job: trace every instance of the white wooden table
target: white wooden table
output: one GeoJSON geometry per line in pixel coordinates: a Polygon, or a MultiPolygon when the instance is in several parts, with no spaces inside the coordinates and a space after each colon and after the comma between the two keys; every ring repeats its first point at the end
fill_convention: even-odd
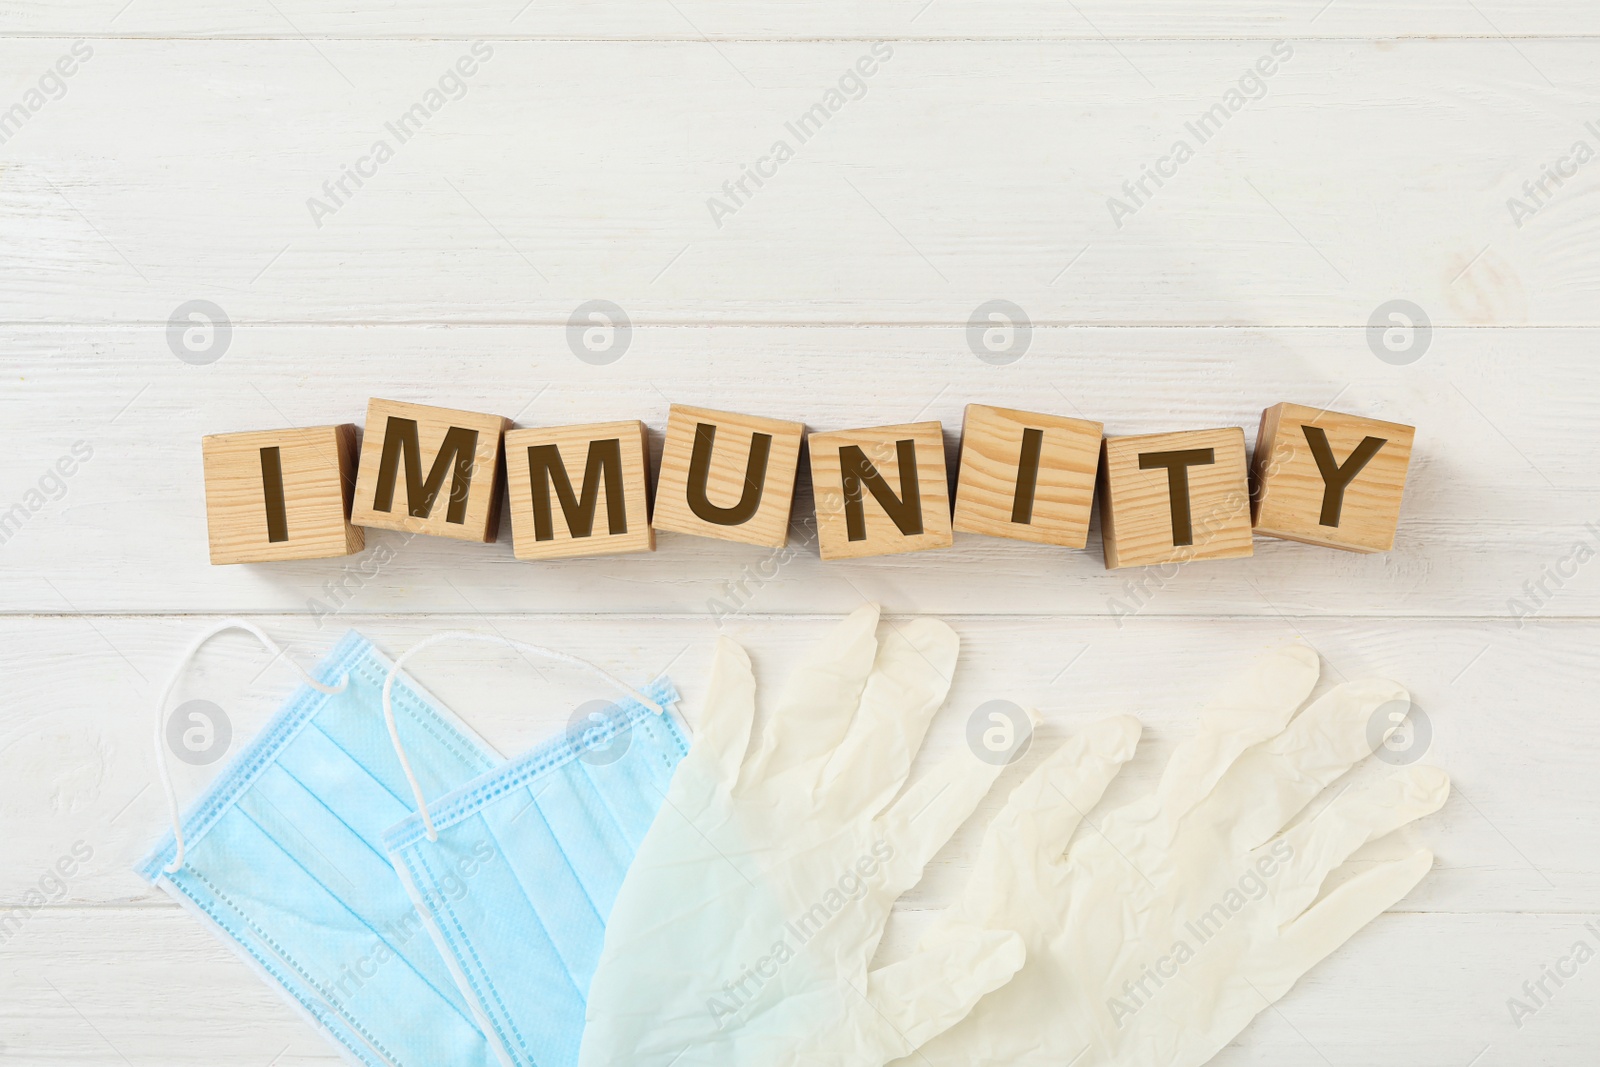
{"type": "MultiPolygon", "coordinates": [[[[234,612],[260,621],[309,663],[354,626],[394,655],[437,628],[472,627],[559,645],[633,676],[668,667],[694,706],[718,630],[748,644],[767,683],[837,615],[871,598],[896,615],[938,614],[963,634],[964,662],[925,757],[951,749],[971,708],[996,696],[1040,706],[1051,739],[1109,710],[1140,713],[1148,738],[1117,790],[1147,786],[1217,683],[1276,642],[1309,641],[1335,678],[1382,671],[1408,684],[1434,727],[1428,759],[1450,770],[1457,792],[1423,831],[1439,856],[1435,874],[1241,1034],[1217,1064],[1445,1067],[1594,1063],[1600,1032],[1600,962],[1586,965],[1518,1028],[1506,1003],[1581,938],[1600,909],[1595,645],[1600,641],[1600,370],[1600,162],[1577,162],[1575,141],[1600,152],[1600,7],[1571,0],[988,2],[610,3],[193,4],[172,0],[19,0],[0,12],[0,619],[0,1063],[282,1066],[335,1063],[334,1054],[230,954],[128,869],[165,825],[152,759],[153,702],[177,652],[196,629],[234,612]],[[940,418],[953,461],[962,405],[972,400],[1100,418],[1111,434],[1243,424],[1252,440],[1262,407],[1285,399],[1417,424],[1418,447],[1395,551],[1370,558],[1263,539],[1251,560],[1193,564],[1119,614],[1131,576],[1080,553],[964,536],[947,552],[822,566],[810,549],[747,591],[731,619],[713,608],[766,552],[663,534],[654,555],[548,564],[514,562],[507,538],[485,547],[371,532],[366,555],[346,561],[217,568],[207,565],[199,444],[202,433],[361,420],[370,395],[496,412],[528,425],[645,418],[657,453],[670,400],[802,420],[818,430],[940,418]],[[574,355],[567,320],[597,298],[626,311],[626,349],[611,363],[574,355]],[[971,347],[968,318],[997,298],[1029,316],[1007,352],[971,347]],[[1432,328],[1374,348],[1368,320],[1393,299],[1420,305],[1432,328]],[[215,304],[229,328],[173,345],[169,319],[190,300],[215,304]],[[789,126],[820,102],[826,116],[802,143],[789,126]],[[1273,73],[1228,96],[1280,40],[1273,73]],[[91,456],[58,482],[50,472],[77,444],[91,456]],[[1203,144],[1187,127],[1220,102],[1203,144]]],[[[470,649],[467,669],[423,658],[417,676],[509,754],[557,728],[590,688],[573,675],[470,649]]],[[[245,740],[291,689],[292,678],[238,634],[214,641],[179,694],[216,701],[245,740]]],[[[902,903],[884,958],[953,894],[989,805],[902,903]]],[[[181,768],[189,797],[215,768],[181,768]]],[[[801,488],[795,534],[803,536],[812,498],[801,488]]]]}

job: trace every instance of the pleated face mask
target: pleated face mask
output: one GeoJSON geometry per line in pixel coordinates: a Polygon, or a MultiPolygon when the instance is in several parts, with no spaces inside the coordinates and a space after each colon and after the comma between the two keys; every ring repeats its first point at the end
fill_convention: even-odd
{"type": "MultiPolygon", "coordinates": [[[[515,760],[429,803],[419,788],[416,812],[384,835],[390,857],[502,1062],[519,1067],[568,1067],[577,1063],[589,983],[601,952],[606,921],[623,878],[663,799],[669,780],[688,747],[684,732],[667,709],[678,697],[670,682],[660,679],[645,689],[623,700],[515,760]]],[[[587,666],[560,653],[484,635],[448,634],[423,642],[400,659],[395,670],[421,648],[443,638],[480,640],[587,666]]],[[[402,762],[412,746],[402,735],[402,762]]]]}
{"type": "MultiPolygon", "coordinates": [[[[370,1067],[484,1067],[496,1059],[382,848],[381,832],[410,813],[408,776],[432,792],[452,791],[502,762],[475,734],[418,691],[401,683],[391,685],[393,725],[411,758],[403,769],[386,731],[383,698],[390,665],[363,637],[351,631],[245,751],[234,759],[184,819],[179,820],[161,736],[157,740],[158,765],[173,812],[174,832],[140,864],[139,873],[177,898],[279,990],[334,1043],[347,1060],[370,1067]]],[[[224,629],[245,629],[277,654],[277,646],[253,624],[234,620],[196,638],[169,682],[157,720],[187,662],[207,638],[224,629]]]]}

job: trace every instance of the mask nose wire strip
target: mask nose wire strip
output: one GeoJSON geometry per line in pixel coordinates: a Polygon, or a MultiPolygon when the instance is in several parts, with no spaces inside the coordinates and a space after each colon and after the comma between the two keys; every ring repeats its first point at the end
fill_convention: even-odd
{"type": "MultiPolygon", "coordinates": [[[[162,870],[169,874],[177,873],[184,866],[186,850],[179,806],[168,765],[165,734],[165,720],[167,704],[176,685],[201,647],[214,636],[230,630],[241,630],[252,634],[277,659],[285,654],[279,645],[255,624],[241,618],[229,618],[202,632],[193,639],[177,662],[168,679],[156,708],[155,735],[156,763],[168,806],[176,848],[174,860],[162,870]]],[[[331,694],[342,691],[348,683],[348,675],[338,685],[330,686],[318,681],[296,662],[289,660],[304,682],[318,691],[331,694]]]]}
{"type": "Polygon", "coordinates": [[[471,642],[501,646],[569,664],[601,679],[657,714],[665,714],[665,708],[603,669],[579,657],[542,646],[519,641],[499,635],[468,631],[444,631],[425,638],[400,656],[391,667],[383,688],[383,706],[387,728],[397,756],[412,789],[417,808],[422,817],[429,842],[436,842],[438,838],[425,797],[400,739],[392,704],[392,689],[394,681],[408,659],[429,646],[448,641],[471,642]]]}

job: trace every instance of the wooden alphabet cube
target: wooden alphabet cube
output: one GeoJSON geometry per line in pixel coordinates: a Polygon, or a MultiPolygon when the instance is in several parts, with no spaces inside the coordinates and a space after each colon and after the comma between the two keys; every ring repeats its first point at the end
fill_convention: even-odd
{"type": "Polygon", "coordinates": [[[505,434],[505,457],[514,554],[518,559],[546,559],[653,551],[654,535],[649,521],[646,428],[641,421],[618,422],[548,428],[518,428],[505,434]]]}
{"type": "Polygon", "coordinates": [[[1102,423],[982,405],[972,404],[965,408],[953,525],[954,530],[1081,549],[1086,545],[1102,439],[1102,423]]]}
{"type": "Polygon", "coordinates": [[[499,416],[373,398],[369,403],[352,518],[359,525],[488,543],[497,540],[501,438],[510,421],[499,416]]]}
{"type": "Polygon", "coordinates": [[[809,436],[810,459],[815,490],[819,551],[823,560],[848,559],[942,548],[953,544],[942,430],[938,421],[856,430],[814,433],[809,436]]]}
{"type": "Polygon", "coordinates": [[[1254,529],[1264,535],[1357,552],[1382,552],[1392,549],[1415,433],[1414,427],[1286,403],[1265,409],[1252,462],[1254,529]]]}
{"type": "Polygon", "coordinates": [[[786,542],[804,424],[673,404],[670,409],[652,519],[656,529],[771,547],[782,547],[786,542]]]}
{"type": "Polygon", "coordinates": [[[1250,518],[1247,463],[1242,428],[1229,428],[1107,438],[1104,442],[1100,488],[1102,529],[1106,565],[1111,568],[1249,556],[1253,550],[1250,518]]]}
{"type": "Polygon", "coordinates": [[[363,532],[348,520],[356,470],[356,428],[347,424],[205,436],[202,447],[211,564],[224,564],[335,557],[360,552],[364,546],[363,532]]]}

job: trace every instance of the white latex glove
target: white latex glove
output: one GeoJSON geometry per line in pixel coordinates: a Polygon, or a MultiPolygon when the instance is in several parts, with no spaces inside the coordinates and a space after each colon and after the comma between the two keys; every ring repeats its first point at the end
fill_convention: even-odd
{"type": "Polygon", "coordinates": [[[888,628],[880,645],[877,608],[862,608],[843,621],[802,664],[770,715],[758,747],[745,759],[757,700],[749,659],[735,643],[720,641],[693,749],[680,765],[611,911],[602,956],[590,987],[581,1067],[854,1067],[902,1056],[961,1018],[983,994],[1003,984],[1023,963],[1022,939],[1010,930],[949,923],[909,961],[868,972],[895,898],[920,879],[924,865],[974,809],[1000,770],[964,749],[899,795],[930,720],[946,697],[959,640],[945,624],[927,618],[888,628]]]}
{"type": "Polygon", "coordinates": [[[946,927],[1019,932],[1027,942],[1028,963],[1008,985],[984,998],[967,1018],[897,1067],[1194,1067],[1208,1060],[1311,967],[1413,888],[1432,866],[1428,850],[1365,867],[1317,901],[1324,879],[1362,845],[1437,810],[1448,796],[1448,778],[1436,768],[1413,765],[1370,787],[1340,793],[1312,818],[1282,830],[1322,790],[1374,751],[1367,724],[1378,707],[1408,698],[1404,688],[1374,679],[1339,686],[1294,716],[1319,679],[1318,658],[1309,648],[1289,647],[1266,657],[1235,689],[1204,712],[1198,735],[1178,748],[1154,792],[1094,818],[1085,817],[1136,745],[1140,726],[1129,716],[1096,723],[1062,748],[1015,790],[987,833],[965,898],[929,931],[936,943],[946,927]]]}

